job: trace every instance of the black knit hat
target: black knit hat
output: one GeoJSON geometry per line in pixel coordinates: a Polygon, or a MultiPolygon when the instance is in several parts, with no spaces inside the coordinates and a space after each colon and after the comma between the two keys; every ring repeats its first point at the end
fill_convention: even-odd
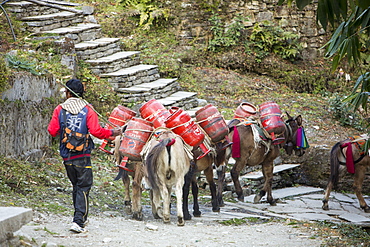
{"type": "Polygon", "coordinates": [[[72,79],[68,81],[67,80],[66,86],[68,91],[73,91],[71,92],[73,97],[76,97],[75,93],[76,94],[80,97],[82,97],[84,92],[84,87],[80,80],[76,79],[72,79]]]}

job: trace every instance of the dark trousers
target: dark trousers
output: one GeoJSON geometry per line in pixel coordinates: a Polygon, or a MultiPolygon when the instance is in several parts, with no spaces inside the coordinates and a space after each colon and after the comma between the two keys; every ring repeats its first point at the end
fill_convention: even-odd
{"type": "Polygon", "coordinates": [[[84,224],[87,219],[89,206],[89,192],[92,186],[93,182],[93,177],[90,157],[85,157],[85,158],[69,161],[64,162],[68,177],[73,185],[73,197],[74,215],[73,222],[77,223],[79,226],[84,227],[84,224]]]}

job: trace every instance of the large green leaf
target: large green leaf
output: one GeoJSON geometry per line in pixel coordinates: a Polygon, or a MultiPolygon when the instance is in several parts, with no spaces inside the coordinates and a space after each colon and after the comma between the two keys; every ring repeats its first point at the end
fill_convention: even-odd
{"type": "Polygon", "coordinates": [[[318,5],[317,12],[317,16],[316,21],[321,24],[325,31],[327,29],[328,21],[327,16],[326,12],[327,13],[326,9],[322,2],[325,0],[319,0],[318,5]]]}
{"type": "Polygon", "coordinates": [[[368,8],[369,6],[370,8],[370,1],[368,0],[357,0],[358,4],[358,6],[362,8],[364,10],[368,8]]]}
{"type": "Polygon", "coordinates": [[[312,2],[312,0],[296,0],[296,4],[299,9],[301,10],[306,6],[312,2]]]}

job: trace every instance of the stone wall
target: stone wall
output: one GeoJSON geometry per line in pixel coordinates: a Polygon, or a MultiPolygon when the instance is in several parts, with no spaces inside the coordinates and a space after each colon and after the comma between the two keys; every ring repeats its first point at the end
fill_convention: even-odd
{"type": "MultiPolygon", "coordinates": [[[[299,35],[304,48],[303,57],[309,59],[321,55],[319,49],[327,40],[324,30],[316,25],[316,4],[312,5],[306,6],[303,11],[297,11],[297,7],[278,6],[278,0],[262,0],[256,1],[244,0],[231,0],[227,1],[221,1],[217,12],[223,19],[231,21],[235,16],[240,15],[249,19],[245,24],[246,27],[251,27],[257,22],[270,21],[283,28],[284,30],[293,32],[299,35]]],[[[180,18],[182,20],[177,27],[178,32],[178,36],[185,40],[195,40],[199,42],[206,42],[210,37],[210,27],[208,21],[213,14],[209,12],[205,12],[205,8],[201,6],[201,1],[182,0],[181,5],[182,10],[180,18]]]]}
{"type": "Polygon", "coordinates": [[[14,75],[10,80],[13,87],[2,94],[0,121],[0,138],[1,142],[0,155],[8,156],[16,158],[22,157],[32,159],[37,159],[41,158],[43,154],[40,148],[51,145],[51,137],[46,130],[54,107],[47,98],[55,95],[57,91],[56,83],[54,78],[50,76],[35,76],[26,72],[22,72],[14,75]]]}

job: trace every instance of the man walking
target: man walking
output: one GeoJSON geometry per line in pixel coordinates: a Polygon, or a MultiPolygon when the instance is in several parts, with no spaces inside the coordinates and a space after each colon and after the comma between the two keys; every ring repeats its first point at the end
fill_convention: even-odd
{"type": "Polygon", "coordinates": [[[73,222],[70,230],[77,233],[82,233],[87,232],[85,226],[88,214],[89,201],[89,192],[93,183],[93,176],[90,155],[94,145],[92,140],[90,134],[100,139],[106,139],[111,136],[122,135],[121,129],[110,130],[103,128],[99,125],[98,116],[91,106],[82,99],[84,91],[84,87],[80,80],[76,79],[71,79],[66,84],[66,101],[55,108],[50,122],[48,128],[48,132],[54,137],[60,134],[60,154],[63,159],[67,174],[73,186],[73,199],[74,213],[73,222]]]}

